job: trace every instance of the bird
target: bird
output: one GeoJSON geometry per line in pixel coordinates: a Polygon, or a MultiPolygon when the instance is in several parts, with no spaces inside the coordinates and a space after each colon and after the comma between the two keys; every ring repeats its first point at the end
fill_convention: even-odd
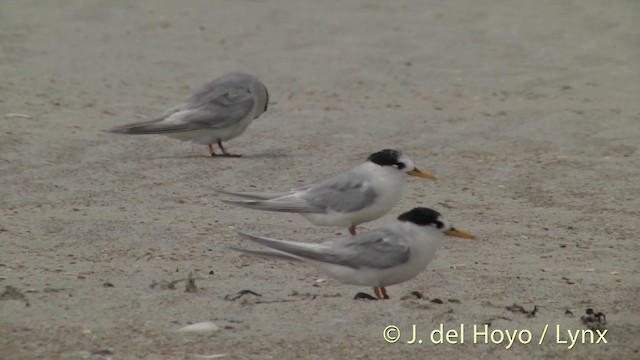
{"type": "Polygon", "coordinates": [[[205,84],[180,104],[169,109],[160,115],[148,121],[129,124],[115,127],[106,131],[112,133],[138,135],[149,134],[159,134],[186,141],[190,141],[197,144],[208,145],[211,157],[217,157],[212,145],[217,143],[224,157],[239,157],[243,155],[228,153],[223,146],[222,141],[226,141],[242,135],[253,120],[268,110],[269,96],[266,86],[253,75],[240,72],[232,72],[219,77],[205,84]]]}
{"type": "Polygon", "coordinates": [[[318,183],[297,188],[290,191],[276,193],[254,192],[231,192],[218,190],[222,193],[245,198],[250,200],[237,201],[233,200],[221,200],[225,203],[252,209],[293,213],[298,213],[317,226],[347,226],[351,235],[356,234],[356,225],[377,219],[387,213],[399,200],[408,174],[409,175],[435,180],[434,176],[427,172],[418,169],[407,155],[398,150],[384,149],[368,156],[366,162],[350,170],[328,178],[318,183]]]}
{"type": "Polygon", "coordinates": [[[333,278],[345,284],[373,287],[377,299],[389,299],[385,287],[406,281],[414,277],[424,270],[434,257],[436,251],[448,236],[470,239],[476,239],[474,235],[454,228],[438,211],[424,207],[416,207],[398,216],[396,221],[372,230],[348,237],[331,240],[316,244],[274,239],[238,232],[240,237],[268,248],[260,250],[232,247],[233,250],[259,256],[303,262],[316,268],[333,278]]]}

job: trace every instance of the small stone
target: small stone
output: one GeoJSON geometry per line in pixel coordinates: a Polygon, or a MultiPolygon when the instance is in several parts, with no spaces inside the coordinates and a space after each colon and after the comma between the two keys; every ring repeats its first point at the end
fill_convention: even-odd
{"type": "Polygon", "coordinates": [[[176,331],[180,332],[212,332],[220,330],[220,328],[214,323],[210,321],[205,321],[207,322],[201,322],[192,324],[181,328],[176,331]]]}

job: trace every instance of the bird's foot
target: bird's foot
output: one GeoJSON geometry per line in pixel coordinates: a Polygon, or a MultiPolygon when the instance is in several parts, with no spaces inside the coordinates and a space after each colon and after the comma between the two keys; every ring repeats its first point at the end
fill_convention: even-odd
{"type": "Polygon", "coordinates": [[[378,300],[384,300],[389,299],[389,297],[384,287],[374,287],[374,292],[378,300]]]}
{"type": "MultiPolygon", "coordinates": [[[[222,144],[221,140],[218,140],[218,145],[220,148],[222,152],[222,156],[227,157],[242,157],[242,155],[240,154],[232,154],[227,152],[224,148],[222,144]]],[[[211,144],[210,147],[211,149],[211,144]]]]}

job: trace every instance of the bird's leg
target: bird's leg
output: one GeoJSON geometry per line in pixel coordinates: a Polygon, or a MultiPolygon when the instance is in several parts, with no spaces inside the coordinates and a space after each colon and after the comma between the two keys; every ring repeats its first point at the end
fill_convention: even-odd
{"type": "Polygon", "coordinates": [[[387,293],[385,288],[383,287],[374,287],[374,292],[378,300],[389,299],[391,299],[390,298],[387,293]]]}
{"type": "Polygon", "coordinates": [[[210,155],[211,157],[215,157],[217,156],[213,148],[212,144],[209,144],[208,147],[209,147],[210,155]]]}
{"type": "Polygon", "coordinates": [[[383,299],[380,288],[378,287],[374,287],[374,292],[377,299],[379,300],[383,299]]]}
{"type": "Polygon", "coordinates": [[[351,225],[348,229],[349,229],[349,231],[352,236],[357,234],[356,233],[355,225],[351,225]]]}
{"type": "Polygon", "coordinates": [[[383,299],[390,299],[390,298],[387,293],[385,287],[381,287],[379,288],[383,299]]]}
{"type": "Polygon", "coordinates": [[[218,140],[218,145],[220,148],[223,154],[223,156],[230,157],[240,157],[243,155],[239,154],[233,154],[226,152],[226,151],[223,146],[221,140],[218,140]]]}

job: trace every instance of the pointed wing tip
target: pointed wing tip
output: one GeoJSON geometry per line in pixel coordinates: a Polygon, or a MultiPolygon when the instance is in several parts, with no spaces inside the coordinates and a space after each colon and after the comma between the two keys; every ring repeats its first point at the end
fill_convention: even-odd
{"type": "Polygon", "coordinates": [[[259,237],[237,230],[235,230],[237,235],[244,239],[249,240],[256,241],[254,240],[259,239],[259,237]]]}
{"type": "Polygon", "coordinates": [[[227,249],[232,250],[238,252],[246,253],[245,252],[245,250],[243,248],[232,246],[228,246],[227,249]]]}
{"type": "Polygon", "coordinates": [[[253,205],[254,201],[245,201],[231,200],[221,199],[220,201],[229,205],[237,206],[242,207],[250,207],[250,205],[253,205]]]}
{"type": "Polygon", "coordinates": [[[244,193],[240,192],[227,191],[222,189],[214,189],[216,192],[221,193],[227,195],[240,197],[245,196],[244,193]]]}
{"type": "Polygon", "coordinates": [[[113,127],[109,129],[101,130],[103,132],[121,134],[136,134],[136,132],[132,130],[134,128],[131,126],[135,124],[130,124],[128,125],[124,125],[113,127]]]}
{"type": "Polygon", "coordinates": [[[111,133],[125,133],[124,130],[123,130],[118,127],[114,127],[114,128],[100,130],[100,132],[111,133]]]}
{"type": "Polygon", "coordinates": [[[237,193],[228,191],[221,189],[213,189],[218,193],[233,196],[242,196],[237,193]]]}

